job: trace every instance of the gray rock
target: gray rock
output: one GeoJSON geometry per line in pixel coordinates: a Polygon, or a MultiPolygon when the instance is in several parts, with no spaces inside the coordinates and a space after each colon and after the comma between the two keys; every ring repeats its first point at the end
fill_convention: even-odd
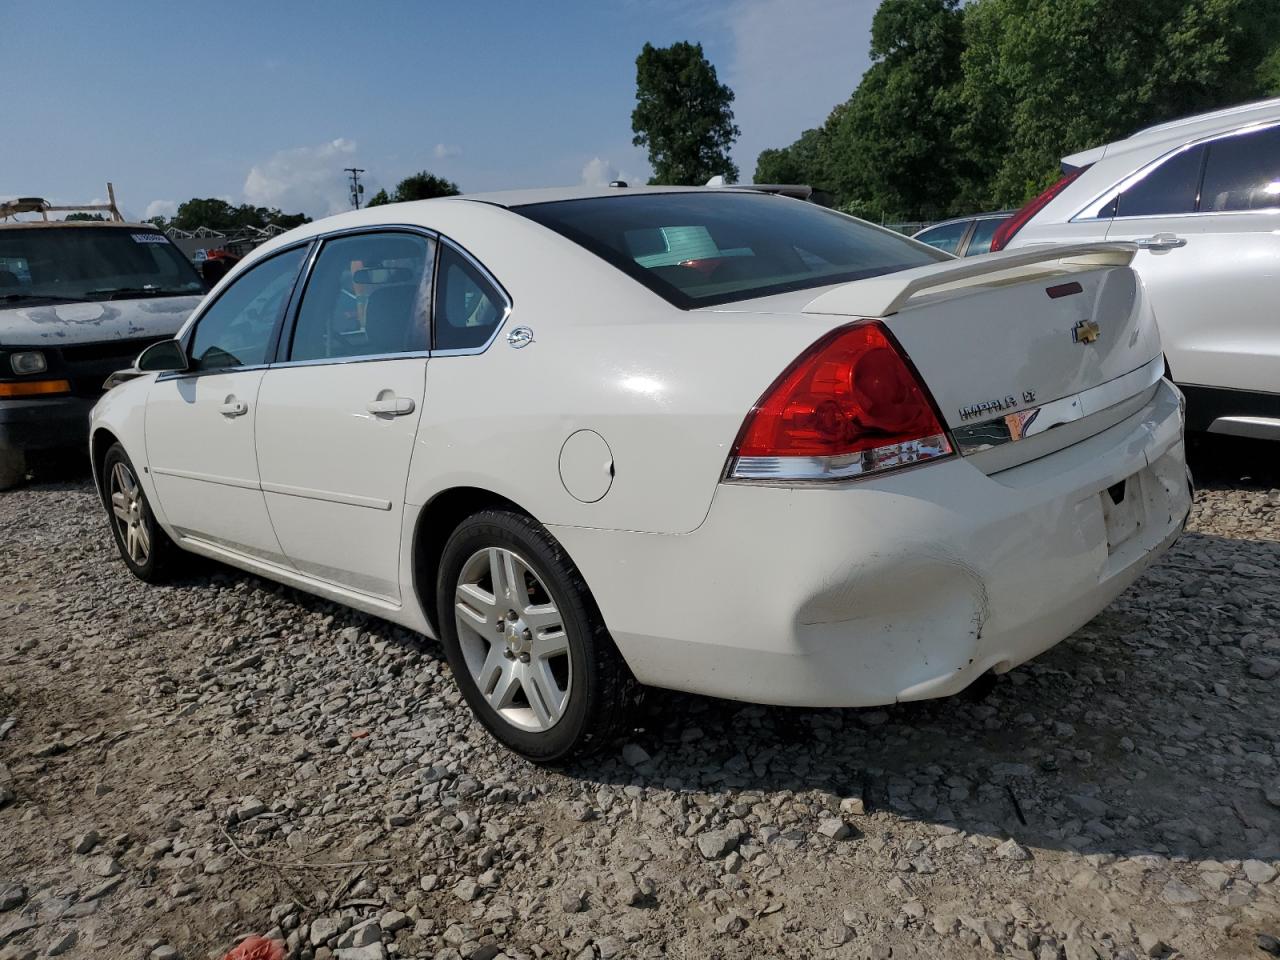
{"type": "Polygon", "coordinates": [[[1280,659],[1264,657],[1256,657],[1250,661],[1249,668],[1250,675],[1265,680],[1271,680],[1280,674],[1280,659]]]}
{"type": "Polygon", "coordinates": [[[1172,950],[1167,943],[1156,934],[1149,932],[1141,932],[1138,937],[1139,945],[1144,956],[1151,958],[1162,958],[1172,950]]]}
{"type": "Polygon", "coordinates": [[[52,942],[45,952],[45,956],[54,957],[59,956],[67,952],[76,946],[78,939],[78,931],[71,930],[52,942]]]}
{"type": "Polygon", "coordinates": [[[14,883],[0,887],[0,912],[11,910],[21,905],[26,899],[26,890],[22,884],[14,883]]]}
{"type": "Polygon", "coordinates": [[[1029,851],[1014,839],[1010,838],[997,846],[994,852],[995,856],[1000,859],[1014,861],[1024,861],[1032,859],[1029,851]]]}
{"type": "Polygon", "coordinates": [[[1172,905],[1182,905],[1199,902],[1204,899],[1201,894],[1196,891],[1178,878],[1172,878],[1166,884],[1160,894],[1162,901],[1172,905]]]}
{"type": "Polygon", "coordinates": [[[341,928],[339,919],[329,916],[321,916],[312,921],[309,930],[309,942],[314,947],[323,947],[332,939],[337,937],[341,928]]]}
{"type": "Polygon", "coordinates": [[[168,944],[160,944],[149,953],[150,960],[180,960],[181,954],[176,948],[168,944]]]}
{"type": "Polygon", "coordinates": [[[379,942],[374,944],[358,947],[343,948],[337,949],[334,953],[335,960],[386,960],[387,954],[385,947],[379,942]]]}
{"type": "Polygon", "coordinates": [[[1258,948],[1264,952],[1274,956],[1280,956],[1280,938],[1264,933],[1257,933],[1255,942],[1258,948]]]}
{"type": "Polygon", "coordinates": [[[1249,859],[1242,864],[1243,871],[1247,879],[1254,884],[1264,884],[1269,883],[1277,877],[1277,869],[1263,860],[1249,859]]]}
{"type": "Polygon", "coordinates": [[[705,832],[699,835],[696,842],[699,850],[703,857],[708,860],[718,860],[737,848],[740,842],[740,835],[736,832],[728,830],[716,830],[705,832]]]}
{"type": "Polygon", "coordinates": [[[90,860],[88,866],[90,871],[97,876],[107,878],[118,875],[123,871],[123,867],[115,858],[108,855],[103,855],[90,860]]]}
{"type": "Polygon", "coordinates": [[[383,913],[379,924],[383,930],[391,933],[395,933],[402,929],[409,926],[412,922],[409,916],[401,911],[393,910],[383,913]]]}
{"type": "Polygon", "coordinates": [[[361,947],[381,942],[382,930],[378,920],[369,920],[352,927],[338,937],[336,946],[340,949],[344,948],[361,947]]]}
{"type": "Polygon", "coordinates": [[[483,893],[483,888],[474,879],[468,878],[463,878],[454,886],[454,892],[457,897],[465,902],[472,902],[479,898],[483,893]]]}
{"type": "Polygon", "coordinates": [[[833,840],[843,840],[851,836],[852,830],[845,821],[839,818],[828,818],[821,821],[818,826],[817,832],[833,840]]]}
{"type": "Polygon", "coordinates": [[[72,840],[72,852],[81,855],[90,853],[98,844],[100,840],[99,834],[95,830],[91,830],[78,835],[72,840]]]}
{"type": "Polygon", "coordinates": [[[651,757],[649,753],[636,743],[628,743],[622,749],[622,756],[624,761],[632,767],[638,767],[650,761],[651,757]]]}

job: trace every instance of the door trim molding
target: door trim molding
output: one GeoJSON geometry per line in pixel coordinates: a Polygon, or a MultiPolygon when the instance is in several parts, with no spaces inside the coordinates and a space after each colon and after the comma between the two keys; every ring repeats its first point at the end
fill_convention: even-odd
{"type": "Polygon", "coordinates": [[[260,483],[260,487],[264,492],[301,498],[318,500],[385,511],[391,511],[393,504],[390,500],[289,485],[272,482],[260,483]]]}
{"type": "Polygon", "coordinates": [[[153,466],[149,468],[152,474],[225,485],[245,489],[260,490],[262,486],[255,480],[248,480],[198,472],[153,466]]]}

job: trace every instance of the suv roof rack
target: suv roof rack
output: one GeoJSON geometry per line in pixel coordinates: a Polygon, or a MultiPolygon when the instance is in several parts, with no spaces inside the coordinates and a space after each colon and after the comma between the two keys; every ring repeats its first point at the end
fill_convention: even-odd
{"type": "Polygon", "coordinates": [[[125,220],[117,207],[113,184],[108,181],[107,190],[109,201],[105,204],[75,204],[69,205],[61,204],[55,205],[40,197],[22,197],[7,201],[0,201],[0,221],[10,220],[20,213],[40,213],[42,221],[49,221],[48,212],[78,212],[99,211],[109,213],[112,221],[121,222],[125,220]]]}

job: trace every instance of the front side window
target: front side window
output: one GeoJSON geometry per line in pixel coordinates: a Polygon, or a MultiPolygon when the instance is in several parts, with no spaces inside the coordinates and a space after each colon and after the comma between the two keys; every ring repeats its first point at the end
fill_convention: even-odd
{"type": "Polygon", "coordinates": [[[713,305],[878,276],[947,259],[944,253],[930,250],[893,233],[809,203],[755,192],[729,190],[631,194],[524,205],[511,209],[581,245],[681,309],[713,305]]]}
{"type": "Polygon", "coordinates": [[[1268,129],[1221,139],[1210,143],[1201,196],[1201,211],[1245,211],[1280,207],[1280,126],[1268,129]]]}
{"type": "Polygon", "coordinates": [[[442,244],[439,258],[435,306],[435,350],[473,349],[485,346],[502,320],[507,306],[505,298],[473,263],[446,243],[442,244]]]}
{"type": "Polygon", "coordinates": [[[326,242],[315,264],[301,302],[288,359],[306,361],[427,351],[429,345],[431,280],[434,243],[424,237],[408,233],[388,232],[339,237],[326,242]]]}
{"type": "Polygon", "coordinates": [[[307,247],[299,247],[277,255],[251,267],[232,282],[197,322],[191,348],[191,368],[197,370],[222,369],[267,363],[275,326],[281,316],[307,252],[307,247]]]}
{"type": "Polygon", "coordinates": [[[1118,197],[1115,216],[1123,217],[1171,215],[1193,213],[1196,208],[1196,200],[1204,154],[1204,147],[1195,147],[1181,152],[1171,157],[1125,189],[1118,197]]]}
{"type": "Polygon", "coordinates": [[[955,254],[969,225],[969,220],[960,222],[944,224],[928,229],[916,235],[915,239],[945,252],[955,254]]]}

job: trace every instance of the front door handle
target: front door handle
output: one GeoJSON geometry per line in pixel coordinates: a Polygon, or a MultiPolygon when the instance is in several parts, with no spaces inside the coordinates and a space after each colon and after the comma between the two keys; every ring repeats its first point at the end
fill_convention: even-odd
{"type": "Polygon", "coordinates": [[[369,413],[377,415],[396,416],[402,416],[412,413],[415,408],[414,401],[410,398],[392,396],[387,398],[379,398],[367,403],[366,408],[369,413]]]}
{"type": "Polygon", "coordinates": [[[1187,240],[1170,233],[1160,233],[1149,237],[1137,238],[1136,243],[1139,248],[1154,251],[1163,251],[1182,247],[1186,245],[1187,240]]]}
{"type": "Polygon", "coordinates": [[[241,416],[248,412],[248,405],[242,401],[238,401],[234,396],[228,396],[219,408],[221,414],[229,418],[233,418],[241,416]]]}

